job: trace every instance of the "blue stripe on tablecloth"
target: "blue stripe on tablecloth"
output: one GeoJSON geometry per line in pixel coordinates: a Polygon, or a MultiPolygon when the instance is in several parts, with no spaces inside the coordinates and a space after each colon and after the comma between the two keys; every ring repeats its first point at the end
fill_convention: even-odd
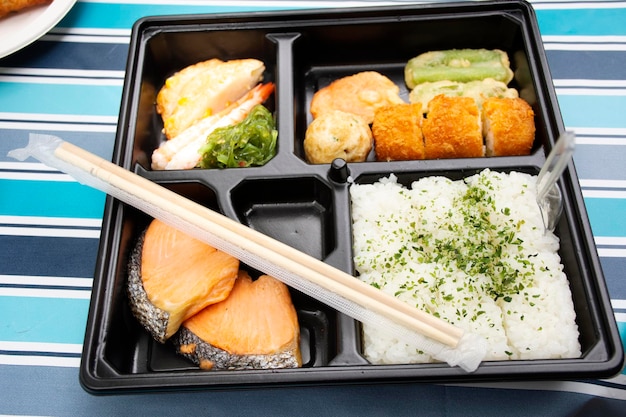
{"type": "MultiPolygon", "coordinates": [[[[606,8],[602,9],[584,8],[577,8],[569,9],[565,8],[551,9],[546,9],[539,3],[534,5],[536,12],[539,27],[542,35],[575,35],[598,36],[608,36],[606,35],[621,36],[626,35],[626,25],[623,24],[626,20],[626,7],[620,8],[606,8]]],[[[564,3],[563,7],[568,7],[564,3]]],[[[588,2],[589,5],[594,2],[588,2]]]]}
{"type": "Polygon", "coordinates": [[[547,50],[546,54],[549,64],[551,74],[553,79],[589,79],[591,74],[594,80],[609,80],[619,78],[624,78],[626,74],[617,72],[616,69],[622,68],[626,68],[626,53],[622,51],[555,50],[547,50]]]}
{"type": "MultiPolygon", "coordinates": [[[[27,122],[19,123],[21,129],[9,128],[2,128],[2,121],[0,121],[0,127],[1,131],[0,140],[0,165],[4,162],[17,163],[15,169],[19,169],[20,166],[15,159],[8,157],[7,154],[10,150],[25,147],[28,142],[30,132],[54,135],[59,137],[66,141],[81,147],[107,160],[111,160],[114,145],[115,133],[115,126],[111,125],[108,132],[96,132],[88,131],[87,129],[103,127],[101,124],[94,125],[74,124],[77,131],[66,131],[67,124],[58,124],[58,130],[44,129],[40,129],[38,123],[27,122]],[[82,126],[85,130],[81,131],[82,126]]],[[[36,161],[32,158],[27,161],[36,161]]],[[[0,179],[2,178],[2,174],[0,170],[0,179]]]]}
{"type": "Polygon", "coordinates": [[[624,139],[624,145],[601,145],[577,144],[574,156],[576,170],[579,178],[586,179],[605,179],[610,178],[613,180],[626,180],[626,166],[623,161],[626,161],[626,136],[624,139]]]}
{"type": "Polygon", "coordinates": [[[585,198],[585,206],[587,209],[594,236],[615,237],[626,237],[626,215],[619,216],[618,213],[626,214],[626,198],[619,199],[599,198],[585,198]]]}
{"type": "Polygon", "coordinates": [[[74,217],[101,218],[103,213],[105,193],[75,182],[11,180],[0,180],[0,196],[4,197],[0,199],[0,215],[47,216],[52,217],[74,217]],[[3,196],[11,196],[10,199],[3,196]]]}
{"type": "Polygon", "coordinates": [[[602,95],[598,91],[597,95],[571,95],[559,94],[557,92],[559,104],[565,125],[571,126],[582,127],[622,128],[626,126],[626,118],[624,114],[626,107],[626,95],[602,95]]]}
{"type": "MultiPolygon", "coordinates": [[[[605,277],[622,277],[626,268],[626,257],[619,258],[615,257],[604,257],[600,259],[605,277]]],[[[617,299],[626,300],[626,279],[611,279],[607,281],[607,286],[612,299],[617,299]]],[[[622,337],[622,340],[626,342],[626,337],[622,337]]]]}
{"type": "Polygon", "coordinates": [[[64,238],[29,236],[20,236],[0,235],[0,247],[4,248],[3,254],[8,253],[6,248],[10,248],[11,256],[2,256],[2,274],[11,275],[67,277],[84,277],[93,278],[99,245],[99,239],[75,238],[64,238]]]}
{"type": "MultiPolygon", "coordinates": [[[[620,321],[618,321],[617,324],[618,328],[621,338],[622,341],[626,341],[626,322],[620,321]]],[[[622,372],[622,374],[626,374],[626,367],[625,367],[622,372]]],[[[626,347],[625,350],[626,352],[626,347]]]]}
{"type": "Polygon", "coordinates": [[[0,65],[4,67],[21,67],[24,61],[28,62],[28,68],[59,68],[63,69],[72,68],[79,64],[82,70],[109,70],[124,71],[128,52],[128,44],[118,44],[92,42],[88,43],[82,42],[75,42],[47,41],[45,37],[41,41],[35,42],[26,49],[11,55],[3,59],[0,65]],[[77,63],[76,56],[80,56],[81,60],[77,63]]]}
{"type": "Polygon", "coordinates": [[[89,299],[0,296],[0,314],[3,324],[0,328],[0,340],[7,341],[39,342],[54,343],[82,343],[83,341],[89,303],[89,299]]]}
{"type": "Polygon", "coordinates": [[[52,83],[42,83],[43,77],[25,77],[32,79],[16,81],[14,77],[7,77],[0,80],[0,112],[63,114],[80,114],[118,116],[122,86],[122,80],[112,80],[117,85],[102,85],[99,80],[94,81],[86,80],[86,84],[76,84],[73,80],[65,79],[61,77],[52,79],[45,78],[52,83]]]}

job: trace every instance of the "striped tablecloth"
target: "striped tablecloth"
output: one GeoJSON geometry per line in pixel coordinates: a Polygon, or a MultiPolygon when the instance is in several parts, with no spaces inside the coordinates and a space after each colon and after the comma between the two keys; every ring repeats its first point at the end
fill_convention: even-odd
{"type": "MultiPolygon", "coordinates": [[[[391,415],[473,416],[520,415],[549,416],[626,415],[626,374],[607,380],[462,385],[405,384],[376,386],[297,387],[227,392],[198,392],[96,397],[84,392],[78,383],[78,370],[99,239],[105,196],[37,163],[20,163],[5,156],[9,150],[25,145],[30,131],[54,134],[110,160],[112,152],[132,23],[144,15],[202,13],[375,4],[371,2],[206,1],[79,0],[68,14],[54,29],[30,46],[0,60],[0,415],[73,416],[201,414],[206,415],[391,415]]],[[[578,144],[575,162],[622,338],[626,339],[626,99],[626,1],[589,1],[533,0],[566,127],[577,132],[578,144]]]]}

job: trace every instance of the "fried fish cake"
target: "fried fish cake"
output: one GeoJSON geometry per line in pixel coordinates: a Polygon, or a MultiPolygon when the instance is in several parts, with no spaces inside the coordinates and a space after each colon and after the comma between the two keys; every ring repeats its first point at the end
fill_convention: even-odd
{"type": "Polygon", "coordinates": [[[310,110],[314,119],[325,112],[333,110],[339,110],[361,116],[368,125],[373,122],[375,110],[385,105],[398,104],[404,103],[399,94],[399,87],[384,75],[374,71],[366,71],[338,79],[315,93],[311,101],[310,110]]]}
{"type": "Polygon", "coordinates": [[[423,123],[422,130],[424,135],[426,159],[474,157],[484,156],[484,149],[481,117],[477,106],[474,100],[468,97],[448,97],[444,95],[438,95],[429,102],[427,116],[423,123]]]}
{"type": "Polygon", "coordinates": [[[485,139],[487,156],[517,156],[530,154],[533,145],[535,134],[534,112],[528,103],[520,98],[489,98],[484,102],[482,115],[483,123],[483,132],[485,139]]]}
{"type": "Polygon", "coordinates": [[[423,136],[421,128],[423,118],[421,102],[413,104],[399,104],[381,107],[376,111],[372,127],[373,138],[374,137],[376,161],[408,160],[425,159],[425,152],[423,136]]]}
{"type": "Polygon", "coordinates": [[[218,59],[210,59],[187,67],[168,78],[157,96],[157,112],[161,115],[164,125],[164,132],[168,138],[174,137],[204,117],[217,113],[240,98],[255,86],[262,79],[265,66],[263,62],[255,59],[241,59],[226,61],[222,61],[218,59]]]}

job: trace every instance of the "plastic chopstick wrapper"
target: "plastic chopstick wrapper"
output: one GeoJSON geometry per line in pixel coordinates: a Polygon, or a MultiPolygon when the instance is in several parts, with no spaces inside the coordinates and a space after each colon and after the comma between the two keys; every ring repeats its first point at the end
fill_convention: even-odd
{"type": "Polygon", "coordinates": [[[75,178],[78,182],[102,191],[214,247],[240,259],[243,263],[274,277],[294,288],[363,323],[379,328],[381,333],[386,333],[429,354],[434,358],[470,372],[475,371],[487,353],[487,342],[478,335],[463,330],[416,308],[410,306],[338,269],[177,194],[153,182],[52,135],[31,134],[28,145],[24,148],[12,150],[8,155],[20,161],[32,157],[75,178]]]}

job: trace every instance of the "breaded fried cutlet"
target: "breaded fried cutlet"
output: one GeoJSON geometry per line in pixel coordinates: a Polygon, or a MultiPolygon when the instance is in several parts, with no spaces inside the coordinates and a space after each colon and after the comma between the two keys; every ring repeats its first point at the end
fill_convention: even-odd
{"type": "Polygon", "coordinates": [[[224,61],[217,59],[210,59],[187,67],[168,78],[157,96],[157,112],[161,115],[164,125],[164,132],[168,139],[176,136],[195,123],[205,117],[217,113],[240,98],[261,81],[265,67],[264,62],[254,59],[243,59],[224,61]]]}
{"type": "Polygon", "coordinates": [[[368,125],[373,122],[375,110],[386,105],[404,103],[399,94],[399,87],[384,75],[374,71],[366,71],[335,80],[329,85],[317,91],[313,97],[309,108],[314,119],[326,111],[338,110],[359,115],[368,125]]]}
{"type": "Polygon", "coordinates": [[[482,117],[487,156],[510,156],[529,155],[532,148],[535,136],[534,112],[528,103],[520,98],[489,98],[483,104],[482,117]]]}
{"type": "Polygon", "coordinates": [[[424,159],[425,155],[424,140],[421,128],[423,119],[421,102],[413,104],[400,104],[385,106],[378,109],[375,113],[374,120],[372,126],[372,131],[375,142],[376,161],[409,160],[424,159]]]}
{"type": "Polygon", "coordinates": [[[52,0],[0,0],[0,17],[7,15],[12,12],[17,12],[27,8],[39,5],[48,4],[52,2],[52,0]]]}
{"type": "Polygon", "coordinates": [[[467,97],[448,97],[444,95],[438,95],[429,102],[427,115],[422,125],[425,147],[426,159],[476,157],[484,156],[484,149],[480,114],[474,99],[467,97]]]}

